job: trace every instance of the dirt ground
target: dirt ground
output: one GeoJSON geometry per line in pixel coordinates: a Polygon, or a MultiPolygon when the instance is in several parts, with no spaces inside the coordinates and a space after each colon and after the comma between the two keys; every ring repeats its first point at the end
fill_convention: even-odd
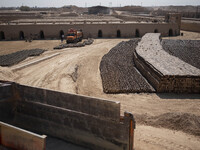
{"type": "Polygon", "coordinates": [[[60,43],[61,45],[61,40],[34,40],[31,42],[25,42],[24,40],[22,41],[0,41],[0,55],[3,55],[8,54],[22,50],[30,49],[41,48],[39,49],[53,50],[53,47],[58,46],[60,43]]]}
{"type": "MultiPolygon", "coordinates": [[[[70,48],[59,50],[52,50],[53,47],[58,45],[61,41],[34,41],[30,43],[25,43],[24,41],[0,42],[0,54],[13,52],[16,50],[34,48],[44,48],[50,50],[38,57],[30,58],[19,64],[27,63],[30,60],[36,60],[45,56],[56,53],[60,53],[60,54],[48,60],[43,61],[37,64],[16,71],[12,71],[13,67],[16,67],[17,65],[7,68],[0,67],[0,78],[5,80],[6,79],[15,81],[19,83],[33,86],[46,88],[66,92],[108,99],[121,102],[121,115],[125,111],[131,112],[137,116],[138,115],[155,116],[167,113],[178,113],[176,112],[188,113],[200,116],[200,94],[146,94],[107,94],[103,93],[101,77],[100,76],[99,65],[102,57],[113,47],[120,42],[130,40],[128,39],[96,39],[92,45],[79,48],[70,48]]],[[[187,134],[181,131],[177,131],[159,127],[149,126],[137,123],[136,125],[135,136],[135,150],[148,150],[152,149],[157,150],[175,150],[195,150],[199,149],[200,139],[198,136],[187,134]]],[[[174,38],[191,39],[200,39],[200,33],[184,32],[184,36],[176,37],[174,38]]]]}

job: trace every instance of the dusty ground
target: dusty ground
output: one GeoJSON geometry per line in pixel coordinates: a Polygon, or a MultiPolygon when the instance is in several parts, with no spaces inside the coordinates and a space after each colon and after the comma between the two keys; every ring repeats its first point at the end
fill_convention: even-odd
{"type": "Polygon", "coordinates": [[[22,50],[38,48],[43,49],[49,50],[53,50],[53,47],[57,46],[62,42],[59,40],[34,40],[31,42],[25,42],[24,40],[22,41],[0,41],[0,55],[3,55],[8,54],[22,50]]]}
{"type": "MultiPolygon", "coordinates": [[[[200,94],[196,95],[158,94],[117,94],[115,95],[103,93],[101,77],[100,76],[99,66],[102,56],[108,52],[113,47],[121,41],[126,41],[129,39],[96,39],[92,45],[79,48],[72,48],[55,51],[51,50],[36,58],[30,58],[22,63],[26,63],[31,59],[37,59],[53,53],[60,53],[60,55],[50,59],[17,71],[11,71],[13,67],[0,69],[0,78],[6,78],[6,72],[9,76],[8,78],[22,84],[26,84],[32,86],[43,87],[60,91],[74,93],[96,97],[104,98],[121,102],[121,115],[124,111],[128,111],[138,115],[155,116],[170,112],[180,112],[194,114],[200,116],[200,94]]],[[[199,137],[191,135],[178,131],[155,127],[138,124],[137,123],[135,133],[135,150],[147,150],[151,149],[158,150],[166,150],[170,149],[183,150],[195,150],[199,149],[200,141],[199,137]]],[[[23,41],[15,41],[13,42],[0,42],[1,47],[0,49],[5,49],[8,51],[18,49],[27,49],[23,41]],[[16,42],[18,46],[14,46],[16,42]]],[[[47,48],[51,49],[51,46],[56,46],[60,41],[33,41],[28,47],[30,48],[41,45],[40,49],[45,47],[44,42],[48,45],[47,48]]],[[[189,36],[192,34],[197,35],[193,37],[196,39],[200,38],[200,34],[190,33],[187,32],[189,36]]],[[[184,36],[179,38],[188,38],[184,36]]]]}

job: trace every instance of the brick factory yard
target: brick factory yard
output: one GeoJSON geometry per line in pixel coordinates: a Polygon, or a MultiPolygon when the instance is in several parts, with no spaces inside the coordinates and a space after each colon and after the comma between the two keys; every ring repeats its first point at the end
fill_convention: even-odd
{"type": "MultiPolygon", "coordinates": [[[[112,48],[122,41],[127,41],[130,39],[96,39],[92,45],[79,48],[70,48],[59,50],[53,50],[54,47],[60,44],[60,40],[43,40],[41,41],[37,40],[30,43],[22,41],[8,41],[0,42],[0,55],[6,54],[25,49],[39,48],[48,50],[41,55],[36,57],[31,57],[18,64],[11,67],[0,67],[0,79],[8,80],[12,80],[19,83],[33,86],[40,87],[66,92],[108,99],[121,102],[121,112],[128,111],[134,113],[137,123],[136,122],[135,141],[135,149],[140,150],[150,150],[148,149],[161,150],[169,149],[184,150],[199,149],[200,141],[200,132],[199,126],[196,127],[194,123],[195,121],[200,124],[200,94],[180,94],[182,95],[174,94],[107,94],[103,93],[102,82],[99,67],[102,57],[112,48]],[[52,58],[30,66],[16,70],[14,68],[20,65],[24,65],[31,61],[38,60],[57,53],[59,54],[52,58]],[[191,128],[185,128],[184,124],[188,123],[188,121],[191,128]],[[175,125],[182,125],[177,129],[175,125]]],[[[195,39],[200,40],[200,33],[184,32],[184,36],[175,37],[178,39],[195,39]]]]}

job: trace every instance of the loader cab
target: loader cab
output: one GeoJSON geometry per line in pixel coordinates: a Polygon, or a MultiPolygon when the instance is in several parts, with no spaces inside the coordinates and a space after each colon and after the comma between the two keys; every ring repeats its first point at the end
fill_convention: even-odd
{"type": "Polygon", "coordinates": [[[73,33],[68,33],[67,36],[75,36],[75,34],[73,33]]]}

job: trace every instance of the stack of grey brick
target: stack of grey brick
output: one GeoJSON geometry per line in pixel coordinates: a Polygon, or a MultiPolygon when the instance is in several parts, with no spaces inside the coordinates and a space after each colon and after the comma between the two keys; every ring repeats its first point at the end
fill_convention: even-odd
{"type": "Polygon", "coordinates": [[[157,34],[153,33],[148,33],[143,37],[141,41],[136,48],[136,50],[134,53],[134,61],[136,65],[137,68],[141,73],[152,85],[156,90],[158,92],[165,92],[186,93],[200,93],[200,70],[184,62],[178,58],[171,55],[165,52],[162,47],[160,41],[160,35],[158,32],[157,34]]]}

